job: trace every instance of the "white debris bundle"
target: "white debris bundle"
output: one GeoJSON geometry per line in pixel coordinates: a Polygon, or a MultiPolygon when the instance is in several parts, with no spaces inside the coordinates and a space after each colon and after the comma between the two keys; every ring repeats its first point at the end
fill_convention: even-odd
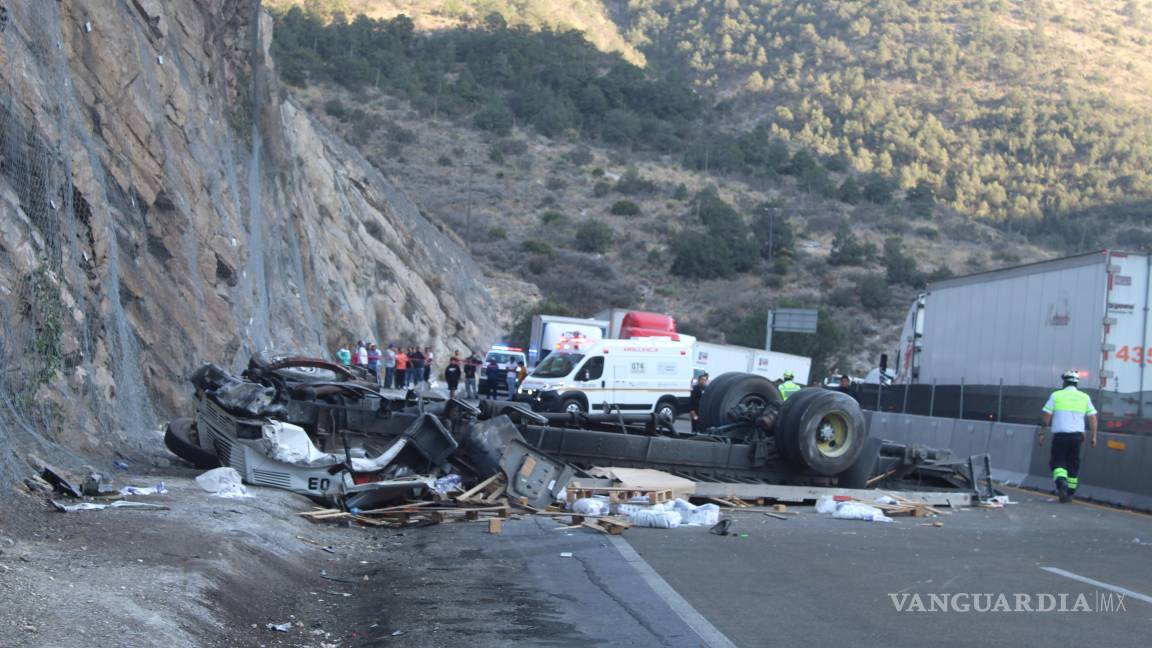
{"type": "Polygon", "coordinates": [[[196,478],[197,484],[204,490],[216,496],[225,498],[246,497],[250,496],[242,482],[240,474],[234,469],[230,467],[222,467],[207,471],[196,478]]]}
{"type": "Polygon", "coordinates": [[[683,518],[680,513],[670,508],[666,508],[662,505],[657,505],[644,510],[639,510],[628,515],[628,521],[632,526],[670,529],[680,527],[683,518]]]}
{"type": "Polygon", "coordinates": [[[831,496],[824,495],[818,499],[816,505],[816,512],[823,514],[831,514],[833,518],[838,519],[861,520],[879,522],[893,522],[892,518],[885,515],[879,508],[856,501],[837,501],[831,496]]]}
{"type": "Polygon", "coordinates": [[[618,513],[627,515],[628,521],[635,526],[658,528],[676,528],[680,526],[711,526],[719,522],[719,506],[712,504],[694,505],[683,499],[674,500],[654,505],[643,505],[635,503],[618,504],[618,513]]]}
{"type": "Polygon", "coordinates": [[[610,511],[610,507],[609,503],[606,499],[594,497],[576,499],[572,504],[570,508],[573,512],[581,515],[594,516],[602,516],[609,515],[610,511]]]}

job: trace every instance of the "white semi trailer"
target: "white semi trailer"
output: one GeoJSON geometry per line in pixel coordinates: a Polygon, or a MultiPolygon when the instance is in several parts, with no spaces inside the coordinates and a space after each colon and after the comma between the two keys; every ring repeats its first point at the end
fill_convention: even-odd
{"type": "Polygon", "coordinates": [[[726,373],[736,372],[757,374],[773,380],[781,379],[785,371],[792,371],[796,382],[804,386],[808,382],[811,363],[811,358],[777,352],[732,345],[724,345],[701,342],[696,342],[693,352],[693,366],[697,374],[707,372],[713,379],[726,373]]]}
{"type": "Polygon", "coordinates": [[[896,382],[910,384],[946,384],[1057,387],[1062,371],[1078,369],[1082,388],[1098,389],[1101,409],[1115,417],[1144,419],[1152,414],[1152,401],[1146,395],[1152,387],[1152,323],[1149,319],[1152,255],[1108,250],[933,282],[909,310],[895,357],[896,382]]]}

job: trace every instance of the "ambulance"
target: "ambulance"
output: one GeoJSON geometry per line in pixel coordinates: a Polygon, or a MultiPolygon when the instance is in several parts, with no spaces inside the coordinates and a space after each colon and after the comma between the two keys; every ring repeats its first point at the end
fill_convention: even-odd
{"type": "Polygon", "coordinates": [[[520,387],[516,400],[530,404],[534,411],[580,413],[597,411],[630,414],[657,414],[660,418],[672,420],[684,409],[690,395],[693,372],[693,352],[695,338],[680,333],[670,337],[622,339],[605,339],[578,350],[558,350],[551,353],[529,374],[520,387]]]}

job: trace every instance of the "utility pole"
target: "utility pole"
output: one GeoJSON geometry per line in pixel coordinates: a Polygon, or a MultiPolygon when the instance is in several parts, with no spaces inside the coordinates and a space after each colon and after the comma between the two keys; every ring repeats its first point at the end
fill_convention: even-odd
{"type": "Polygon", "coordinates": [[[770,351],[772,350],[772,340],[774,325],[775,314],[773,309],[769,309],[767,314],[766,335],[765,350],[770,351]]]}
{"type": "Polygon", "coordinates": [[[765,206],[764,209],[768,212],[769,218],[768,262],[771,264],[774,260],[774,225],[775,209],[765,206]]]}
{"type": "Polygon", "coordinates": [[[466,197],[466,219],[465,240],[467,249],[470,253],[472,240],[471,235],[472,209],[472,180],[474,163],[467,163],[468,175],[466,197]]]}

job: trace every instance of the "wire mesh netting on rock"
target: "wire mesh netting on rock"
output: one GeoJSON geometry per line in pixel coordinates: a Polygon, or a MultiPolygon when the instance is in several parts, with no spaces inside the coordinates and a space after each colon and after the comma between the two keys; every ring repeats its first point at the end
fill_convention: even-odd
{"type": "Polygon", "coordinates": [[[58,28],[57,2],[10,4],[5,29],[0,34],[6,69],[0,82],[0,247],[0,360],[0,484],[4,485],[23,473],[21,463],[30,452],[64,464],[80,460],[72,449],[93,449],[108,442],[127,447],[142,440],[146,431],[155,429],[155,419],[140,369],[139,349],[120,300],[118,240],[114,231],[115,219],[135,209],[130,197],[112,188],[84,131],[76,126],[76,108],[58,28]],[[86,198],[73,183],[73,159],[88,159],[87,173],[99,196],[86,198]],[[17,55],[33,69],[13,70],[17,55]]]}

